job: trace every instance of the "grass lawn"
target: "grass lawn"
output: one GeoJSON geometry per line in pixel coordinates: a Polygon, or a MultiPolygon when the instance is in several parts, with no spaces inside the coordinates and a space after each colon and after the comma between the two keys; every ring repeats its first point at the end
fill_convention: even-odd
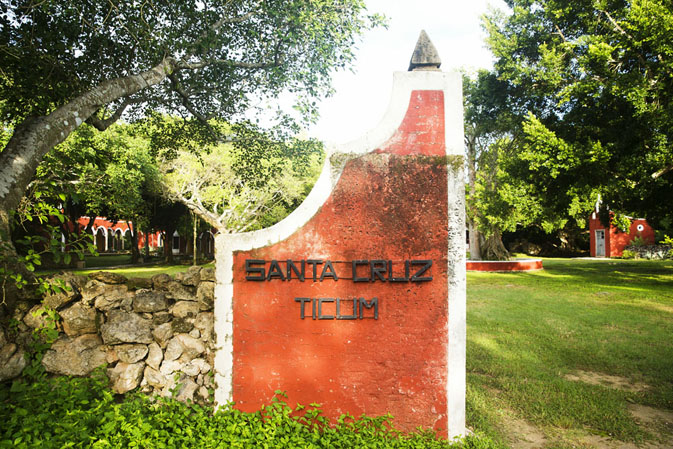
{"type": "MultiPolygon", "coordinates": [[[[183,272],[188,270],[191,264],[186,262],[173,264],[155,263],[144,265],[131,265],[131,254],[103,254],[96,256],[85,256],[86,268],[82,269],[73,269],[69,271],[79,275],[87,275],[90,273],[103,270],[118,273],[130,278],[135,277],[147,278],[159,274],[167,274],[172,276],[179,272],[183,272]]],[[[42,275],[48,275],[62,271],[63,269],[38,270],[37,274],[42,275]]],[[[214,263],[212,262],[201,266],[213,267],[214,263]]]]}
{"type": "Polygon", "coordinates": [[[89,255],[85,257],[86,267],[90,268],[103,267],[125,265],[131,263],[131,254],[99,254],[101,255],[93,256],[89,255]]]}
{"type": "MultiPolygon", "coordinates": [[[[127,267],[123,267],[111,269],[105,269],[105,271],[109,271],[123,275],[129,278],[135,277],[148,278],[158,274],[167,274],[172,276],[179,272],[187,271],[192,265],[190,264],[173,264],[169,265],[163,264],[157,264],[148,266],[138,265],[130,265],[127,267]]],[[[101,270],[98,268],[87,269],[89,268],[81,270],[74,270],[73,272],[80,275],[84,275],[101,270]]],[[[213,267],[214,263],[212,262],[201,266],[206,267],[213,267]]]]}
{"type": "MultiPolygon", "coordinates": [[[[123,275],[129,278],[135,277],[148,278],[158,274],[167,274],[172,276],[179,272],[187,271],[191,265],[183,264],[173,264],[171,265],[156,265],[144,266],[140,265],[121,268],[109,269],[104,270],[109,271],[123,275]]],[[[101,269],[85,269],[83,270],[74,270],[73,272],[77,274],[84,275],[97,271],[101,269]]],[[[203,266],[215,266],[211,263],[203,266]]]]}
{"type": "Polygon", "coordinates": [[[487,434],[507,447],[548,448],[595,447],[634,447],[626,444],[647,442],[657,448],[673,447],[673,261],[639,261],[544,259],[544,270],[526,273],[468,273],[467,333],[468,423],[471,428],[487,434]]]}

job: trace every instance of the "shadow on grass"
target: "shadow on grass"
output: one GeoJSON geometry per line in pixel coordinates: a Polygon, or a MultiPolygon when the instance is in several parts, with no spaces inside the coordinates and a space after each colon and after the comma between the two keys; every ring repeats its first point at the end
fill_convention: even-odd
{"type": "Polygon", "coordinates": [[[596,291],[603,289],[616,289],[625,288],[629,290],[641,290],[660,293],[665,297],[673,298],[673,261],[626,261],[618,260],[592,261],[569,259],[545,259],[543,263],[545,268],[541,271],[531,272],[509,273],[505,275],[518,277],[527,284],[542,282],[551,286],[562,286],[566,288],[572,288],[583,289],[590,288],[596,291]]]}

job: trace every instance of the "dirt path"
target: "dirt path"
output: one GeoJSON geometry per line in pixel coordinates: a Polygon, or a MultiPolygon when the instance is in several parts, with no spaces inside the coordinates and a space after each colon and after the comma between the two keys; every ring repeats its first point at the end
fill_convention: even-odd
{"type": "MultiPolygon", "coordinates": [[[[658,409],[638,404],[632,404],[628,408],[638,425],[655,437],[654,439],[640,444],[620,441],[597,435],[587,434],[570,437],[562,437],[562,441],[572,447],[584,449],[673,449],[673,411],[658,409]]],[[[554,429],[541,429],[516,416],[513,411],[505,411],[502,416],[502,422],[507,434],[512,449],[542,449],[559,442],[555,435],[554,429]]],[[[626,391],[637,392],[649,390],[649,386],[643,383],[634,382],[622,377],[587,371],[578,371],[564,377],[568,380],[602,386],[626,391]]]]}

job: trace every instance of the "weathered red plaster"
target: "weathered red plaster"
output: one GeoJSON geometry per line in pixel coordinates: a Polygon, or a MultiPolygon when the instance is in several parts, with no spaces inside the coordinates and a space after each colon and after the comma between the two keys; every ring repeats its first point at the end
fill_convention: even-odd
{"type": "Polygon", "coordinates": [[[466,268],[469,271],[503,272],[526,271],[538,270],[543,268],[543,264],[541,259],[530,259],[528,260],[494,261],[467,261],[466,268]]]}
{"type": "Polygon", "coordinates": [[[622,232],[618,228],[611,224],[608,228],[601,222],[597,214],[593,213],[589,221],[590,235],[590,255],[596,258],[596,230],[605,230],[605,257],[621,257],[625,247],[631,243],[635,237],[640,237],[644,240],[646,244],[654,244],[655,240],[655,231],[645,219],[632,219],[628,233],[622,232]],[[640,232],[638,229],[639,225],[643,228],[640,232]]]}
{"type": "Polygon", "coordinates": [[[445,156],[444,101],[444,92],[437,90],[419,91],[421,90],[412,91],[409,107],[404,119],[397,131],[381,149],[375,151],[403,155],[409,155],[413,154],[445,156]]]}
{"type": "MultiPolygon", "coordinates": [[[[403,430],[413,430],[418,426],[446,429],[447,417],[446,391],[448,314],[447,307],[447,167],[443,142],[443,92],[414,91],[406,119],[397,134],[375,154],[365,155],[348,162],[334,191],[318,213],[300,230],[282,242],[256,250],[235,252],[234,260],[233,400],[242,411],[255,411],[272,399],[275,389],[287,392],[290,403],[320,403],[326,416],[333,419],[343,413],[377,415],[393,413],[395,426],[403,430]],[[404,271],[404,259],[431,259],[433,281],[419,283],[353,282],[349,279],[311,281],[308,272],[306,282],[273,280],[264,282],[245,281],[245,259],[284,260],[320,259],[333,261],[338,275],[350,278],[352,259],[382,259],[394,261],[398,276],[404,271]],[[309,305],[306,319],[300,320],[300,305],[293,300],[298,297],[315,298],[379,298],[379,317],[360,320],[312,320],[309,305]],[[424,132],[419,122],[442,127],[441,132],[424,132]]],[[[323,313],[335,315],[334,304],[328,304],[323,313]]]]}

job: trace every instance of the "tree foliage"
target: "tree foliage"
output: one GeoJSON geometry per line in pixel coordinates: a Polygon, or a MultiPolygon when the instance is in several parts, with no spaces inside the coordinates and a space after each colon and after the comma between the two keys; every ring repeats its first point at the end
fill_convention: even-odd
{"type": "Polygon", "coordinates": [[[473,77],[465,76],[463,81],[465,110],[465,139],[467,155],[468,184],[467,189],[467,214],[470,231],[470,257],[474,259],[501,260],[509,258],[509,254],[502,242],[502,233],[514,231],[521,226],[527,226],[543,218],[537,197],[527,184],[512,176],[507,169],[513,160],[517,158],[517,140],[513,133],[516,128],[517,116],[507,106],[507,86],[492,73],[482,69],[473,77]]]}
{"type": "Polygon", "coordinates": [[[166,109],[196,116],[233,116],[243,113],[257,100],[251,94],[275,97],[284,89],[301,93],[304,106],[329,91],[330,71],[351,62],[356,35],[379,18],[365,15],[362,1],[260,1],[256,0],[199,2],[186,0],[169,2],[102,1],[45,1],[5,0],[0,15],[0,48],[2,119],[15,124],[30,116],[46,115],[55,109],[107,80],[118,79],[148,70],[167,58],[171,59],[165,79],[157,85],[120,98],[102,108],[113,112],[122,104],[142,106],[142,110],[166,109]]]}
{"type": "MultiPolygon", "coordinates": [[[[102,131],[108,128],[126,114],[129,118],[158,117],[166,113],[183,117],[185,121],[168,123],[155,140],[160,148],[179,148],[182,141],[196,142],[192,150],[221,139],[210,119],[219,118],[228,123],[236,123],[252,109],[266,107],[287,91],[297,99],[295,108],[306,122],[315,119],[316,99],[329,94],[332,70],[347,66],[354,59],[353,49],[359,35],[365,30],[381,23],[380,16],[368,14],[362,0],[238,0],[149,2],[93,0],[3,0],[0,5],[0,120],[5,125],[0,136],[0,256],[4,260],[17,260],[16,252],[9,240],[10,215],[19,205],[43,157],[85,122],[102,131]]],[[[286,114],[279,113],[279,128],[293,132],[296,128],[286,114]]],[[[118,181],[123,182],[123,173],[116,173],[118,181]]]]}
{"type": "MultiPolygon", "coordinates": [[[[115,124],[102,133],[97,132],[90,126],[84,125],[46,156],[38,168],[31,185],[37,186],[49,184],[57,187],[59,193],[65,200],[53,195],[44,197],[45,201],[54,200],[73,224],[82,216],[94,217],[103,216],[113,221],[126,220],[130,222],[132,243],[137,240],[139,229],[146,230],[152,218],[153,199],[160,196],[159,174],[156,162],[150,153],[148,139],[142,135],[137,127],[126,124],[115,124]]],[[[133,261],[139,257],[136,246],[132,244],[133,261]]],[[[68,226],[63,226],[63,233],[67,235],[69,231],[68,226]]]]}
{"type": "MultiPolygon", "coordinates": [[[[0,118],[13,126],[13,135],[0,154],[0,209],[10,210],[16,207],[40,160],[84,121],[102,130],[119,119],[124,112],[140,118],[158,110],[193,119],[170,127],[164,134],[174,143],[186,135],[191,139],[212,142],[221,137],[207,124],[215,116],[235,123],[254,106],[266,107],[265,99],[276,99],[282,92],[291,92],[297,99],[296,108],[305,120],[315,118],[316,99],[329,94],[332,70],[346,66],[353,58],[353,48],[359,33],[381,22],[378,16],[367,14],[362,0],[267,1],[251,0],[236,1],[220,0],[205,2],[185,0],[172,2],[45,1],[5,0],[0,13],[0,118]]],[[[286,125],[290,122],[285,118],[279,122],[286,125]]]]}
{"type": "Polygon", "coordinates": [[[217,230],[224,233],[239,232],[266,227],[282,219],[298,205],[308,193],[319,173],[323,156],[322,147],[317,141],[296,139],[272,146],[255,144],[257,132],[245,140],[227,144],[215,145],[198,154],[183,149],[165,159],[160,166],[165,194],[169,200],[182,203],[217,230]]]}
{"type": "Polygon", "coordinates": [[[550,216],[585,218],[599,194],[612,209],[647,217],[656,224],[671,218],[670,196],[673,191],[673,76],[673,43],[669,37],[673,26],[673,5],[662,0],[636,0],[629,2],[618,0],[507,0],[513,12],[509,15],[492,13],[486,21],[490,46],[496,57],[495,73],[506,88],[507,101],[512,112],[521,118],[511,132],[518,140],[517,158],[507,171],[529,184],[550,216]]]}
{"type": "Polygon", "coordinates": [[[32,184],[54,183],[68,198],[64,205],[66,210],[72,209],[71,218],[76,219],[83,215],[104,216],[111,219],[136,219],[150,214],[144,196],[159,195],[159,175],[156,163],[150,152],[147,138],[138,133],[137,128],[126,124],[117,124],[102,133],[96,132],[91,126],[83,125],[64,142],[47,155],[39,166],[32,184]]]}

